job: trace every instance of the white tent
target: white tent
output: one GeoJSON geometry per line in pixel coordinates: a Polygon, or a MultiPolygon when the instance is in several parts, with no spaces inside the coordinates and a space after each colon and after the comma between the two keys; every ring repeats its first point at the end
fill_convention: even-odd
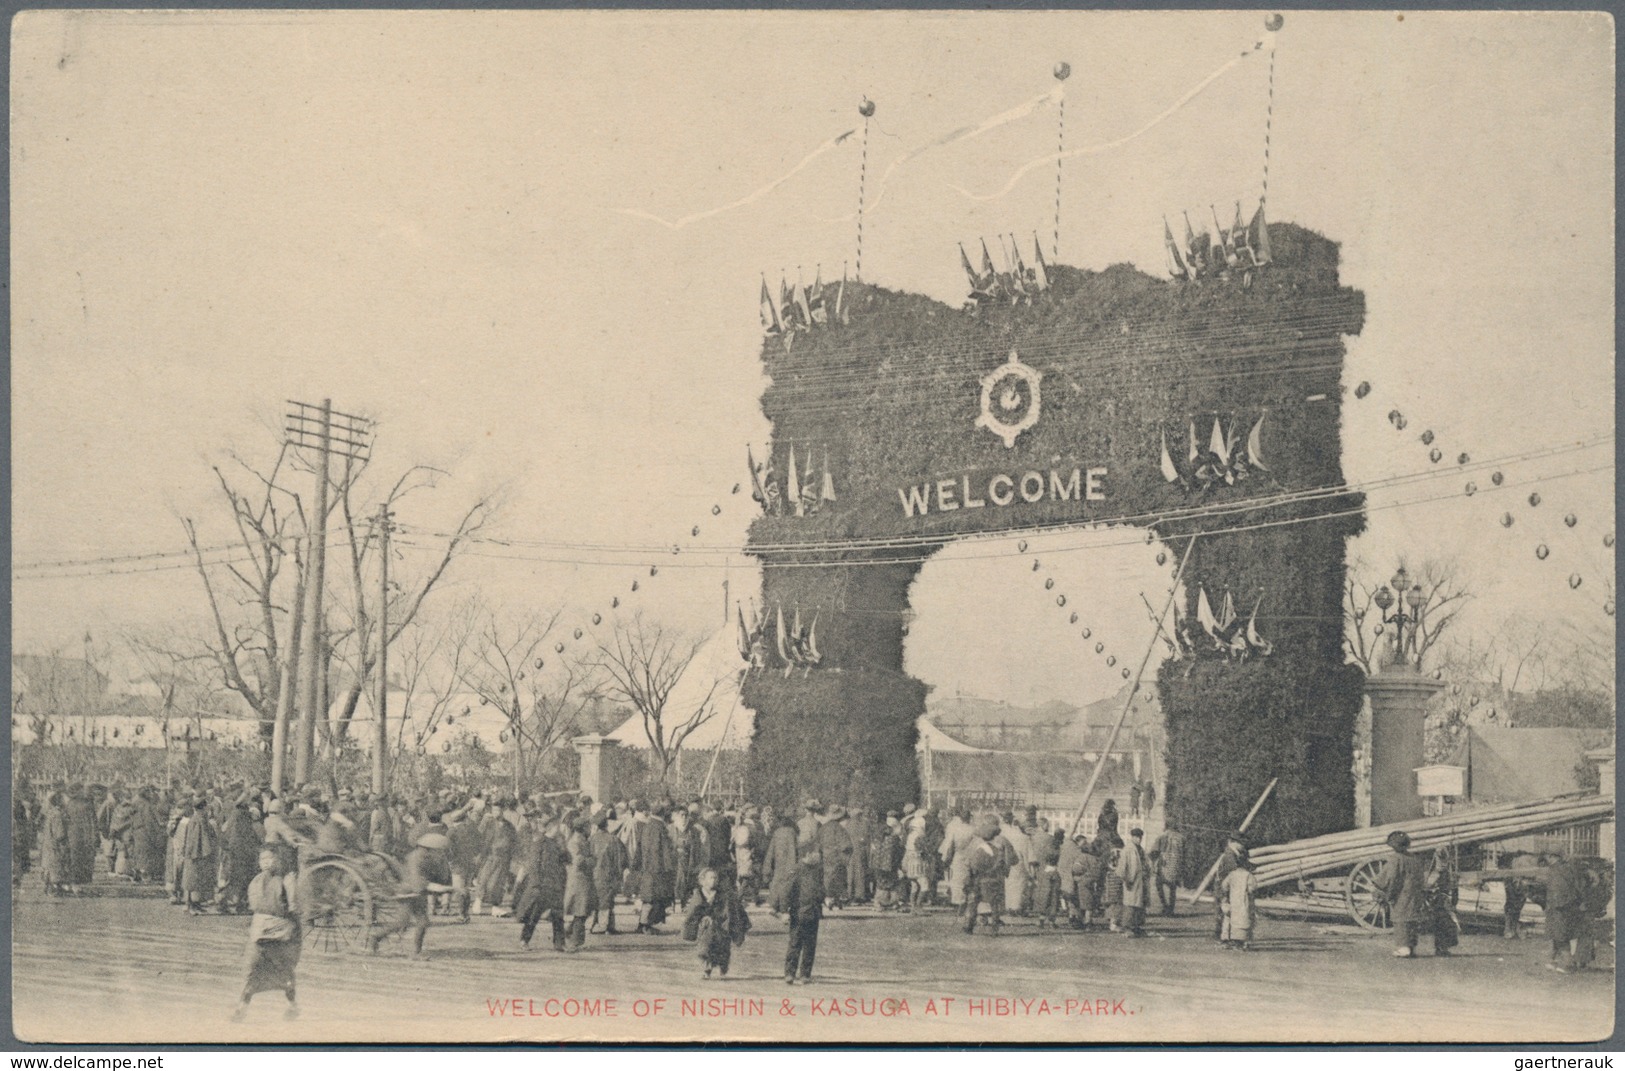
{"type": "MultiPolygon", "coordinates": [[[[690,753],[715,749],[720,742],[724,750],[741,751],[748,749],[753,734],[755,713],[740,702],[739,691],[746,667],[739,655],[733,629],[725,626],[705,641],[668,698],[665,717],[665,729],[668,740],[674,727],[685,724],[703,704],[707,714],[701,723],[683,742],[684,751],[690,753]]],[[[627,748],[648,749],[650,745],[641,715],[635,714],[605,735],[627,748]]]]}

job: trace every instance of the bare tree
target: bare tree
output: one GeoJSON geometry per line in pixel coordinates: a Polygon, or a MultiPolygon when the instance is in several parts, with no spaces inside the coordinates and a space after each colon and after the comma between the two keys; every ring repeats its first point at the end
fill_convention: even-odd
{"type": "Polygon", "coordinates": [[[397,670],[401,691],[394,749],[397,755],[422,749],[429,737],[438,731],[448,714],[455,716],[453,705],[458,699],[463,675],[469,665],[476,604],[466,600],[447,613],[428,619],[422,616],[392,644],[392,658],[397,670]],[[421,694],[425,700],[414,710],[413,700],[421,694]],[[407,735],[410,730],[413,738],[408,742],[407,735]]]}
{"type": "MultiPolygon", "coordinates": [[[[264,737],[270,737],[281,694],[284,664],[299,657],[291,639],[300,610],[295,594],[309,561],[298,549],[314,527],[297,494],[287,486],[291,475],[318,471],[315,466],[284,444],[269,468],[258,467],[232,452],[227,465],[212,468],[233,534],[223,542],[207,545],[193,517],[182,518],[210,614],[211,633],[205,647],[224,685],[241,696],[258,715],[264,737]]],[[[329,677],[333,661],[348,669],[344,698],[331,719],[319,718],[317,723],[330,750],[341,746],[361,695],[365,692],[379,653],[375,622],[378,594],[364,583],[370,559],[377,553],[378,535],[358,512],[356,502],[372,502],[361,481],[367,464],[347,457],[330,472],[329,509],[339,522],[336,539],[348,552],[349,600],[334,598],[322,665],[302,669],[329,677]]],[[[448,535],[415,537],[413,544],[435,550],[431,566],[415,578],[404,571],[389,593],[390,644],[412,625],[430,591],[442,580],[452,562],[490,520],[495,506],[484,496],[467,508],[448,535]]],[[[443,471],[414,465],[376,499],[391,510],[412,492],[434,487],[443,471]]]]}
{"type": "Polygon", "coordinates": [[[646,623],[640,613],[629,622],[617,622],[610,645],[599,644],[596,665],[606,676],[605,694],[631,706],[638,714],[662,782],[666,782],[688,737],[717,714],[712,700],[723,677],[707,682],[700,697],[678,709],[667,709],[674,689],[687,673],[703,645],[703,641],[689,640],[659,625],[646,623]]]}
{"type": "MultiPolygon", "coordinates": [[[[1414,647],[1406,652],[1406,659],[1418,667],[1455,624],[1462,609],[1471,598],[1470,584],[1456,561],[1444,559],[1426,559],[1411,582],[1420,590],[1420,605],[1415,611],[1404,600],[1407,592],[1395,592],[1395,611],[1402,610],[1415,620],[1408,620],[1406,628],[1413,631],[1414,647]]],[[[1383,612],[1377,604],[1377,593],[1388,584],[1385,579],[1375,579],[1376,571],[1358,559],[1350,564],[1344,583],[1345,648],[1350,659],[1371,675],[1391,656],[1392,646],[1386,636],[1393,626],[1383,623],[1383,612]]]]}

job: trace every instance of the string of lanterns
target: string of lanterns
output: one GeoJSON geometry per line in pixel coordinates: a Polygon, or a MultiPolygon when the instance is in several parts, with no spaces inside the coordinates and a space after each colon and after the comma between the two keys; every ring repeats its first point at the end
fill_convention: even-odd
{"type": "MultiPolygon", "coordinates": [[[[1106,643],[1102,640],[1094,640],[1093,653],[1102,659],[1108,669],[1117,668],[1118,657],[1109,651],[1106,643]]],[[[1092,628],[1085,624],[1080,626],[1080,614],[1074,609],[1068,613],[1068,626],[1079,628],[1078,637],[1087,644],[1094,636],[1092,628]]],[[[1031,572],[1043,575],[1043,589],[1047,592],[1055,592],[1056,578],[1045,571],[1041,559],[1033,558],[1031,572]]],[[[1064,611],[1068,605],[1068,597],[1063,593],[1056,593],[1053,597],[1055,606],[1064,611]]],[[[1126,681],[1132,677],[1132,671],[1125,666],[1120,669],[1120,676],[1126,681]]],[[[1020,540],[1017,545],[1018,552],[1025,554],[1029,548],[1026,540],[1020,540]]],[[[1159,565],[1166,565],[1166,554],[1159,552],[1159,565]]]]}
{"type": "MultiPolygon", "coordinates": [[[[1437,465],[1444,460],[1445,454],[1434,431],[1429,428],[1422,431],[1418,437],[1421,444],[1427,448],[1429,461],[1437,465]]],[[[1398,407],[1389,409],[1387,420],[1396,431],[1404,432],[1409,421],[1398,407]]],[[[1540,561],[1548,561],[1552,552],[1550,544],[1542,540],[1533,547],[1534,556],[1540,561]]],[[[1512,529],[1519,519],[1512,510],[1505,510],[1497,520],[1502,529],[1512,529]]],[[[1580,524],[1580,517],[1573,510],[1563,513],[1562,523],[1566,529],[1575,530],[1580,524]]],[[[1584,575],[1577,571],[1568,573],[1566,580],[1569,589],[1578,591],[1584,584],[1584,575]]],[[[1530,510],[1538,509],[1544,500],[1538,488],[1531,491],[1524,500],[1530,510]]],[[[1370,381],[1361,381],[1353,393],[1357,400],[1365,400],[1372,392],[1370,381]]],[[[1504,485],[1507,476],[1501,469],[1495,469],[1489,476],[1490,484],[1497,489],[1504,485]]],[[[1611,592],[1602,603],[1603,613],[1614,617],[1616,606],[1611,592]]],[[[1612,550],[1616,534],[1610,529],[1601,536],[1602,547],[1612,550]]],[[[1463,494],[1472,498],[1479,490],[1477,482],[1469,479],[1464,485],[1463,494]]],[[[1457,466],[1466,466],[1471,460],[1470,452],[1460,451],[1455,458],[1457,466]]]]}

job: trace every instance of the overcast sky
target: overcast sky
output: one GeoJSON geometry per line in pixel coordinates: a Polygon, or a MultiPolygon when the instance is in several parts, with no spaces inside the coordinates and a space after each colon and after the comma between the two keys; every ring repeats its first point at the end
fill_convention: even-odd
{"type": "MultiPolygon", "coordinates": [[[[453,475],[402,509],[401,520],[435,528],[478,494],[502,492],[501,533],[528,542],[740,545],[750,516],[743,447],[764,442],[756,301],[760,273],[822,267],[827,279],[853,258],[859,138],[849,138],[754,200],[827,140],[858,125],[862,95],[879,103],[869,141],[869,191],[904,152],[1052,90],[1051,65],[1068,60],[1067,147],[1111,142],[1140,129],[1262,35],[1259,14],[410,13],[27,12],[15,22],[12,64],[13,535],[17,563],[179,549],[183,514],[225,539],[208,468],[228,446],[256,459],[274,456],[283,398],[319,400],[378,418],[376,471],[430,461],[453,475]],[[675,230],[643,214],[674,220],[746,201],[675,230]]],[[[1351,341],[1345,388],[1369,379],[1372,397],[1345,407],[1346,474],[1357,484],[1432,468],[1416,435],[1431,427],[1446,456],[1505,457],[1613,433],[1613,25],[1587,14],[1292,14],[1277,39],[1270,213],[1342,242],[1344,279],[1367,296],[1365,332],[1351,341]],[[1402,435],[1384,417],[1397,406],[1409,420],[1402,435]]],[[[1375,511],[1357,551],[1389,570],[1396,554],[1461,556],[1480,594],[1468,626],[1488,629],[1515,612],[1598,625],[1612,573],[1613,445],[1506,465],[1507,487],[1465,497],[1459,476],[1371,494],[1374,508],[1422,496],[1443,500],[1375,511]]],[[[1096,270],[1124,260],[1161,275],[1161,216],[1258,199],[1269,55],[1259,51],[1132,141],[1066,161],[1060,260],[1096,270]]],[[[989,200],[1022,165],[1055,150],[1056,109],[1044,105],[1025,118],[902,163],[865,221],[864,278],[957,304],[965,297],[955,242],[1052,227],[1055,172],[1043,166],[989,200]]],[[[931,562],[918,585],[907,668],[938,687],[1015,700],[1096,698],[1120,683],[1062,622],[1011,540],[1008,557],[931,562]]],[[[516,607],[602,609],[644,575],[636,605],[697,630],[719,623],[725,577],[736,597],[757,587],[746,559],[666,555],[657,579],[635,553],[611,566],[552,562],[594,554],[490,547],[456,567],[455,584],[516,607]]],[[[19,651],[199,617],[197,577],[177,571],[14,582],[13,624],[19,651]]],[[[1140,598],[1165,592],[1167,572],[1144,545],[1052,555],[1062,588],[1125,662],[1137,663],[1151,632],[1140,598]]]]}

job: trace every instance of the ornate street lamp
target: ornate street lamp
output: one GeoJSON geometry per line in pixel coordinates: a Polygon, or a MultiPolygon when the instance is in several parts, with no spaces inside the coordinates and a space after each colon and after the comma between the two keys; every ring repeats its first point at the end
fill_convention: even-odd
{"type": "Polygon", "coordinates": [[[1417,640],[1424,600],[1420,584],[1412,584],[1405,568],[1401,565],[1390,581],[1391,586],[1385,585],[1376,592],[1373,598],[1381,614],[1381,620],[1386,624],[1392,624],[1396,628],[1392,663],[1408,662],[1411,654],[1417,651],[1417,640]],[[1406,629],[1407,623],[1411,628],[1408,636],[1406,629]],[[1387,614],[1390,608],[1395,609],[1393,614],[1387,614]]]}

